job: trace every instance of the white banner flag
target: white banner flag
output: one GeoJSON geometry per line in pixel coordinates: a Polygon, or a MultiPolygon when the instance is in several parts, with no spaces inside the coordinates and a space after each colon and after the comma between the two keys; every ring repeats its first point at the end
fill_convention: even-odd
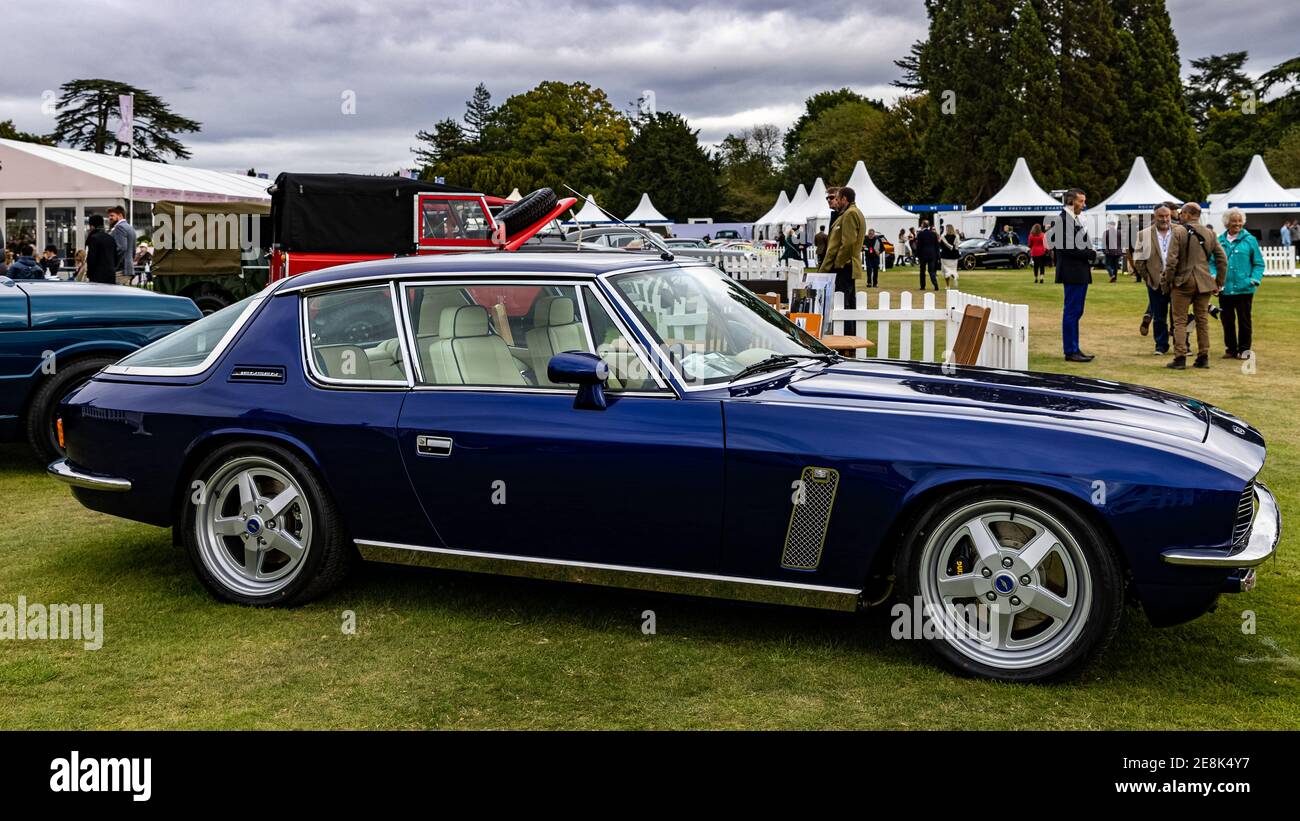
{"type": "Polygon", "coordinates": [[[131,145],[133,141],[133,95],[119,95],[119,102],[121,123],[116,135],[117,141],[131,145]]]}

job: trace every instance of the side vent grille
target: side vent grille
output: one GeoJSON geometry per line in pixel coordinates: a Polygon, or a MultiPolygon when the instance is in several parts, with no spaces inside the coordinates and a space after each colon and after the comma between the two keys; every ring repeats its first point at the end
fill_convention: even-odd
{"type": "Polygon", "coordinates": [[[822,555],[825,538],[838,487],[839,473],[835,469],[809,466],[803,469],[798,483],[794,486],[792,496],[792,508],[787,535],[781,559],[781,566],[786,569],[803,570],[815,570],[819,565],[822,555]]]}

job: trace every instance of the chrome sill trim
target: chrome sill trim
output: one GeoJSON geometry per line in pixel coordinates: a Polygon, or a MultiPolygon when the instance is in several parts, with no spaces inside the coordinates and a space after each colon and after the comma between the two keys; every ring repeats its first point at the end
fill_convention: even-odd
{"type": "Polygon", "coordinates": [[[595,563],[412,545],[357,539],[355,543],[364,559],[372,561],[606,586],[846,611],[856,611],[861,590],[817,585],[641,567],[595,563]]]}
{"type": "Polygon", "coordinates": [[[94,490],[112,492],[126,492],[132,490],[132,482],[127,479],[84,472],[72,467],[66,458],[51,463],[47,468],[48,474],[61,481],[73,486],[94,490]]]}
{"type": "Polygon", "coordinates": [[[1173,549],[1163,552],[1161,558],[1167,563],[1178,565],[1220,567],[1233,569],[1255,567],[1264,562],[1275,553],[1281,534],[1281,512],[1272,493],[1264,484],[1256,482],[1255,493],[1258,506],[1245,548],[1234,553],[1216,550],[1196,549],[1173,549]]]}

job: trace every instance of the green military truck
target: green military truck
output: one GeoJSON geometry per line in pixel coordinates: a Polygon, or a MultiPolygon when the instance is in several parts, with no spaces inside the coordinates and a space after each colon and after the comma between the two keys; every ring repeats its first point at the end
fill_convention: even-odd
{"type": "Polygon", "coordinates": [[[268,282],[269,266],[266,247],[270,244],[270,202],[235,201],[210,203],[159,201],[154,206],[151,239],[154,249],[152,270],[154,290],[160,293],[190,297],[205,315],[219,310],[264,288],[268,282]]]}

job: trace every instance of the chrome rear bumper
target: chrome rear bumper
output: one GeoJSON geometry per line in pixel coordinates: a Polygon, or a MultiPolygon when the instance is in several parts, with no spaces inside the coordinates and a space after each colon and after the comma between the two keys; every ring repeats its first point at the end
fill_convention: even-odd
{"type": "Polygon", "coordinates": [[[131,490],[132,484],[130,480],[122,478],[90,473],[73,467],[66,458],[57,460],[48,466],[47,471],[53,477],[73,486],[94,490],[113,492],[126,492],[131,490]]]}
{"type": "Polygon", "coordinates": [[[1248,538],[1243,546],[1234,552],[1208,549],[1171,549],[1162,553],[1163,562],[1178,565],[1220,567],[1233,569],[1254,567],[1264,562],[1274,554],[1281,535],[1281,514],[1275,498],[1266,486],[1257,482],[1255,488],[1257,508],[1248,538]]]}

